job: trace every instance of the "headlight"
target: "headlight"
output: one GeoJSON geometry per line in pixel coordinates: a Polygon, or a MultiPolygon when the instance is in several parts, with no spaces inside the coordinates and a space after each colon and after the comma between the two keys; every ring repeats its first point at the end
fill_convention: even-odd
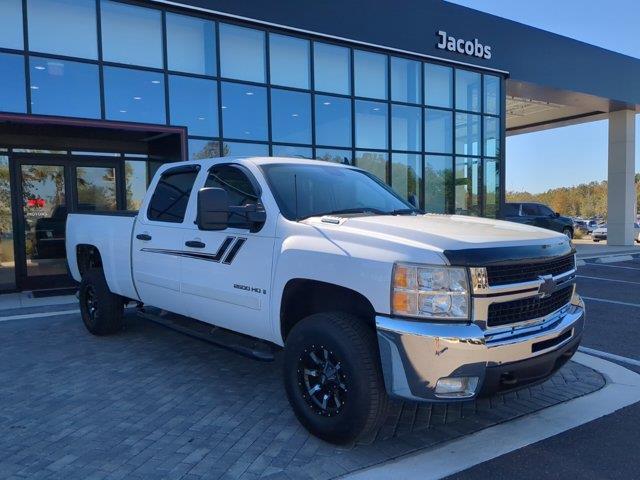
{"type": "Polygon", "coordinates": [[[391,298],[392,302],[392,313],[396,315],[445,320],[468,320],[470,311],[469,283],[466,269],[461,267],[433,266],[396,263],[393,270],[391,298]]]}

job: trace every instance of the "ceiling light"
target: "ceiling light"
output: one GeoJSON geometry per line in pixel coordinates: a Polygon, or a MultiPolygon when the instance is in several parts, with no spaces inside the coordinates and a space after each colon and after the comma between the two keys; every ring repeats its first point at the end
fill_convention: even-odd
{"type": "Polygon", "coordinates": [[[160,81],[158,80],[152,80],[151,83],[154,84],[160,84],[160,81]]]}
{"type": "Polygon", "coordinates": [[[37,70],[45,70],[45,67],[40,65],[33,67],[37,70]]]}
{"type": "Polygon", "coordinates": [[[327,106],[332,104],[330,103],[332,102],[327,101],[323,102],[324,103],[322,104],[327,106]]]}
{"type": "Polygon", "coordinates": [[[228,108],[227,107],[223,105],[221,108],[224,109],[228,108]]]}
{"type": "Polygon", "coordinates": [[[39,87],[35,85],[31,85],[31,87],[29,87],[33,90],[39,90],[39,87]]]}
{"type": "Polygon", "coordinates": [[[378,107],[374,108],[373,107],[373,111],[380,111],[380,108],[378,107]]]}
{"type": "Polygon", "coordinates": [[[133,99],[136,100],[140,100],[143,98],[139,96],[134,96],[133,99]]]}
{"type": "Polygon", "coordinates": [[[255,95],[254,94],[254,93],[250,91],[247,91],[245,94],[249,96],[255,95]]]}
{"type": "Polygon", "coordinates": [[[118,111],[121,113],[127,113],[127,110],[122,109],[118,111]]]}
{"type": "Polygon", "coordinates": [[[197,116],[198,120],[205,120],[205,117],[203,116],[199,116],[198,118],[197,116]]]}
{"type": "Polygon", "coordinates": [[[294,113],[290,116],[294,117],[298,117],[300,115],[298,113],[294,113]]]}

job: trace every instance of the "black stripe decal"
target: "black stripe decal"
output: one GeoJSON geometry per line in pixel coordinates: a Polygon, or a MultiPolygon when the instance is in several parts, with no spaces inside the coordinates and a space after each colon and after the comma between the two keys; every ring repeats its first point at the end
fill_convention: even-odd
{"type": "Polygon", "coordinates": [[[222,244],[219,248],[212,261],[219,262],[231,244],[235,238],[236,237],[227,236],[229,237],[226,237],[222,244]]]}
{"type": "Polygon", "coordinates": [[[240,249],[246,241],[246,238],[238,238],[233,246],[227,255],[223,262],[225,264],[231,264],[240,249]]]}
{"type": "Polygon", "coordinates": [[[152,253],[156,253],[175,256],[195,259],[215,262],[219,262],[232,244],[236,237],[225,237],[225,239],[215,254],[206,253],[189,251],[164,249],[152,248],[142,248],[141,251],[152,253]]]}

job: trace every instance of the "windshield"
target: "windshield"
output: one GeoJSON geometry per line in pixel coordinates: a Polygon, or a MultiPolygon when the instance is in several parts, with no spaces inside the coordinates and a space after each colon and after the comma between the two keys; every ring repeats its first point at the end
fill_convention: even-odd
{"type": "Polygon", "coordinates": [[[372,175],[360,170],[330,166],[302,164],[274,164],[261,165],[261,167],[282,213],[288,220],[299,220],[313,216],[348,213],[393,214],[407,214],[419,211],[414,207],[402,199],[388,187],[372,175]]]}

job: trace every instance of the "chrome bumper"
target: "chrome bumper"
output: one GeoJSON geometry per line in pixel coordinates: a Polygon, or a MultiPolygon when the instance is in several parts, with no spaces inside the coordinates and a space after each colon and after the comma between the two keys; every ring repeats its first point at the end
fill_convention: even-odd
{"type": "Polygon", "coordinates": [[[584,326],[585,311],[583,301],[576,294],[570,305],[539,323],[492,333],[474,323],[462,324],[434,323],[381,316],[376,316],[377,334],[386,389],[390,396],[405,399],[436,402],[472,399],[480,394],[487,395],[502,390],[518,388],[547,378],[573,354],[579,343],[584,326]],[[436,385],[439,379],[449,377],[475,377],[479,380],[473,391],[465,395],[449,396],[436,393],[436,385]]]}

